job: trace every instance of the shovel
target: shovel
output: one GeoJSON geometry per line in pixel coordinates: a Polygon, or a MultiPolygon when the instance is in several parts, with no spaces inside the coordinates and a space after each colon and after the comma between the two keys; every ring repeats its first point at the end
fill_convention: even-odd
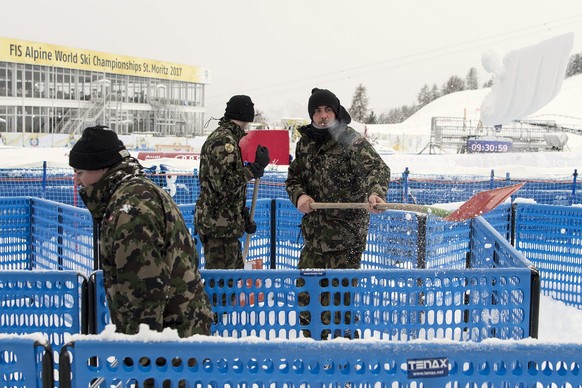
{"type": "MultiPolygon", "coordinates": [[[[253,193],[252,201],[251,206],[249,218],[250,222],[254,222],[254,216],[256,205],[258,195],[258,191],[260,182],[260,178],[255,178],[253,193]]],[[[245,240],[243,254],[243,259],[245,262],[248,255],[250,244],[251,235],[247,233],[245,237],[245,240]]]]}
{"type": "MultiPolygon", "coordinates": [[[[449,211],[441,208],[430,206],[412,204],[392,203],[385,203],[373,205],[377,209],[414,212],[434,215],[443,219],[443,220],[455,222],[467,220],[484,214],[492,210],[521,188],[525,183],[524,182],[515,185],[488,190],[477,193],[464,203],[455,211],[449,211]]],[[[367,203],[324,203],[314,202],[309,205],[313,210],[326,209],[365,209],[370,205],[367,203]]]]}

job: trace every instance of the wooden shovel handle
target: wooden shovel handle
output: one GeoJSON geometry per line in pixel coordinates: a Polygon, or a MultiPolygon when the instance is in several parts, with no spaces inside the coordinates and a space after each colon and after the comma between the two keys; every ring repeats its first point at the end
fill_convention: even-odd
{"type": "MultiPolygon", "coordinates": [[[[444,209],[421,205],[397,203],[381,203],[373,205],[376,209],[387,210],[405,211],[429,214],[433,214],[439,217],[445,217],[452,212],[444,209]]],[[[310,204],[311,209],[315,210],[324,209],[367,209],[369,203],[334,203],[314,202],[310,204]]]]}

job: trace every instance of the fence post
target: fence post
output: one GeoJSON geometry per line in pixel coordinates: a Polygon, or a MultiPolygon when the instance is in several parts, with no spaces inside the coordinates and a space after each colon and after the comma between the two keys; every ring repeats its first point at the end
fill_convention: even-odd
{"type": "Polygon", "coordinates": [[[530,294],[531,292],[530,311],[530,330],[529,337],[538,339],[539,319],[540,298],[541,286],[541,281],[539,271],[535,267],[531,266],[530,269],[531,273],[530,294]]]}
{"type": "Polygon", "coordinates": [[[417,255],[417,268],[422,269],[426,269],[426,262],[427,240],[427,215],[421,214],[417,216],[418,226],[417,255]]]}
{"type": "Polygon", "coordinates": [[[495,176],[494,171],[492,168],[490,175],[490,185],[489,189],[493,189],[494,187],[494,178],[495,176]]]}
{"type": "Polygon", "coordinates": [[[94,255],[93,268],[94,270],[98,270],[101,268],[100,257],[99,249],[100,231],[100,227],[98,222],[94,220],[93,221],[93,257],[94,255]]]}
{"type": "Polygon", "coordinates": [[[270,209],[270,237],[271,241],[270,248],[270,269],[276,269],[276,265],[277,249],[278,246],[277,241],[278,236],[277,235],[277,199],[272,199],[270,209]]]}
{"type": "Polygon", "coordinates": [[[402,194],[403,198],[402,199],[402,203],[408,203],[408,183],[409,171],[408,167],[405,167],[405,171],[402,174],[403,181],[402,190],[403,190],[402,194]]]}
{"type": "Polygon", "coordinates": [[[46,193],[47,167],[47,162],[45,161],[43,161],[43,166],[42,185],[42,198],[45,199],[46,197],[46,193]]]}
{"type": "Polygon", "coordinates": [[[198,173],[198,169],[194,167],[193,171],[192,182],[192,201],[194,204],[199,196],[199,183],[197,182],[199,179],[198,173]]]}
{"type": "Polygon", "coordinates": [[[63,224],[64,221],[63,216],[63,209],[61,206],[57,206],[57,241],[58,245],[57,252],[57,259],[58,269],[61,270],[63,269],[64,259],[63,245],[64,243],[63,235],[64,231],[63,224]]]}
{"type": "Polygon", "coordinates": [[[572,194],[571,193],[570,205],[573,205],[575,201],[576,190],[577,178],[577,169],[575,169],[573,175],[572,194]]]}

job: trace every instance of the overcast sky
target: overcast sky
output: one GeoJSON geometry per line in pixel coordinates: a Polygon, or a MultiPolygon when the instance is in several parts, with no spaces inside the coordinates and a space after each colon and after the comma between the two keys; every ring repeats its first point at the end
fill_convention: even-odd
{"type": "Polygon", "coordinates": [[[465,76],[471,66],[477,68],[481,85],[490,78],[481,65],[481,54],[492,49],[510,50],[524,47],[567,32],[575,33],[573,53],[582,53],[582,3],[578,0],[499,0],[477,1],[464,0],[402,1],[378,0],[156,0],[104,0],[98,1],[64,0],[40,1],[10,0],[3,5],[0,36],[198,66],[212,71],[212,84],[207,87],[207,117],[221,117],[227,100],[234,94],[248,94],[272,123],[286,117],[307,118],[307,100],[313,87],[327,88],[336,93],[345,107],[349,108],[355,88],[362,83],[368,91],[369,106],[377,115],[399,106],[416,102],[416,95],[424,84],[441,86],[451,75],[465,76]]]}

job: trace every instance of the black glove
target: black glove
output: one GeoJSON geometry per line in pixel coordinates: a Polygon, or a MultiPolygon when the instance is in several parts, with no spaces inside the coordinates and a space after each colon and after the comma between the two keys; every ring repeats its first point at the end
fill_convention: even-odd
{"type": "Polygon", "coordinates": [[[257,145],[256,153],[255,158],[255,162],[248,164],[252,172],[255,179],[261,178],[263,176],[265,167],[270,163],[270,157],[269,152],[267,147],[264,147],[260,145],[257,145]]]}
{"type": "Polygon", "coordinates": [[[257,226],[255,222],[250,220],[250,211],[248,207],[244,207],[243,212],[243,216],[245,227],[245,232],[248,234],[253,234],[256,232],[257,226]]]}
{"type": "Polygon", "coordinates": [[[256,162],[252,163],[251,163],[248,165],[250,168],[254,178],[257,179],[262,177],[264,173],[264,167],[263,167],[256,162]]]}
{"type": "Polygon", "coordinates": [[[255,163],[259,164],[263,169],[267,167],[267,166],[270,162],[270,157],[268,148],[260,145],[257,145],[256,153],[255,158],[255,163]]]}

